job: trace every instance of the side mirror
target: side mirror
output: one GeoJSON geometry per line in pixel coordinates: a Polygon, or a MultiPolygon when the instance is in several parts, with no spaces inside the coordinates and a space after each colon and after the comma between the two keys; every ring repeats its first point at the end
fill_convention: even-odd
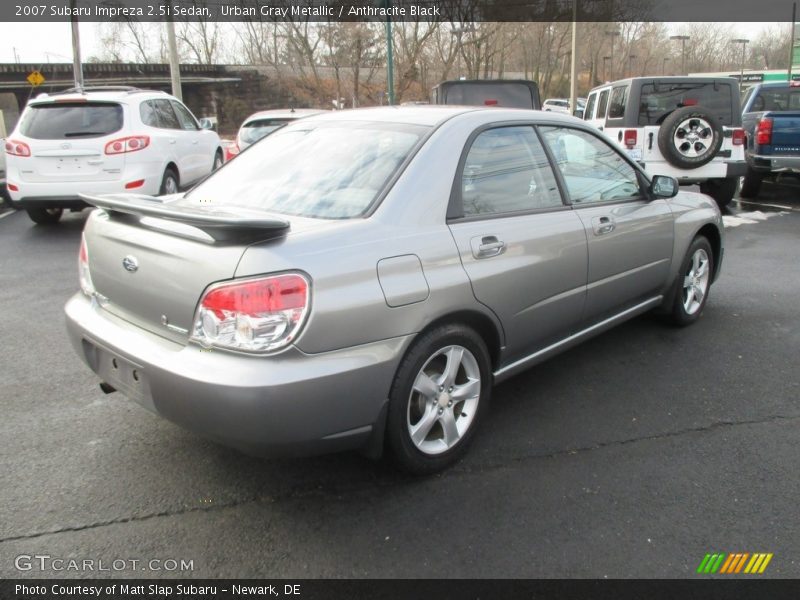
{"type": "Polygon", "coordinates": [[[574,116],[580,119],[583,119],[584,114],[584,110],[579,108],[573,111],[573,116],[574,116]]]}
{"type": "Polygon", "coordinates": [[[214,128],[214,124],[211,119],[207,118],[203,118],[199,120],[199,122],[200,128],[206,130],[213,130],[214,128]]]}
{"type": "Polygon", "coordinates": [[[650,191],[653,196],[657,198],[670,198],[676,196],[679,190],[679,185],[677,180],[673,177],[661,175],[655,175],[652,179],[650,187],[650,191]]]}

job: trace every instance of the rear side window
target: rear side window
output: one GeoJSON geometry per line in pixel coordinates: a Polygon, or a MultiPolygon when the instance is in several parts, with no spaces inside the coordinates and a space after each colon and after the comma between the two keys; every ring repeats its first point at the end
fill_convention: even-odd
{"type": "Polygon", "coordinates": [[[560,207],[562,203],[556,180],[546,155],[532,127],[525,126],[491,129],[480,134],[474,141],[465,160],[461,185],[464,216],[506,213],[560,207]]]}
{"type": "Polygon", "coordinates": [[[775,112],[800,109],[800,89],[792,89],[788,88],[763,88],[754,99],[750,110],[753,112],[770,111],[775,112]]]}
{"type": "Polygon", "coordinates": [[[593,114],[596,101],[597,97],[597,94],[591,94],[588,99],[584,112],[583,116],[584,120],[589,120],[593,118],[593,114]]]}
{"type": "Polygon", "coordinates": [[[597,114],[596,118],[600,119],[604,119],[606,116],[607,105],[608,103],[609,90],[605,90],[601,92],[599,97],[597,114]]]}
{"type": "Polygon", "coordinates": [[[451,86],[445,92],[446,96],[445,100],[446,104],[457,105],[494,105],[513,108],[534,108],[534,99],[528,86],[518,83],[508,83],[488,85],[464,82],[466,83],[451,86]]]}
{"type": "Polygon", "coordinates": [[[710,82],[703,83],[695,82],[679,82],[675,83],[642,84],[638,121],[639,126],[650,125],[660,125],[669,114],[678,109],[688,106],[699,106],[706,109],[718,118],[720,124],[724,126],[731,126],[733,122],[732,107],[733,92],[730,85],[710,82]]]}
{"type": "Polygon", "coordinates": [[[625,107],[627,100],[628,90],[627,85],[613,88],[611,96],[610,105],[608,111],[608,119],[616,119],[624,117],[625,107]]]}
{"type": "Polygon", "coordinates": [[[80,102],[59,102],[50,104],[32,105],[26,113],[20,126],[22,135],[35,139],[61,139],[103,137],[120,130],[123,125],[123,110],[121,105],[114,103],[80,102]]]}

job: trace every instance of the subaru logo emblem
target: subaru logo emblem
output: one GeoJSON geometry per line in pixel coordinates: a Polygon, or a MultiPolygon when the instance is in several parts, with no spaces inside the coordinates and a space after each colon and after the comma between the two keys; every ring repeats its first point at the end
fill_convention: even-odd
{"type": "Polygon", "coordinates": [[[127,271],[132,273],[138,271],[138,262],[136,258],[128,254],[122,261],[122,265],[127,271]]]}

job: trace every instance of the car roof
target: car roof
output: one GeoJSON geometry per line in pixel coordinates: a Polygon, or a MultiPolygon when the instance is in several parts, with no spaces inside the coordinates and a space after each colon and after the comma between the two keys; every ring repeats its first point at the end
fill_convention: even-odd
{"type": "Polygon", "coordinates": [[[419,105],[417,106],[394,106],[353,109],[329,112],[303,119],[303,122],[330,121],[351,122],[381,122],[436,127],[453,118],[467,116],[486,123],[521,120],[534,120],[543,123],[585,124],[582,120],[564,114],[531,109],[524,109],[500,107],[445,105],[419,105]]]}
{"type": "Polygon", "coordinates": [[[630,84],[636,82],[641,82],[646,83],[656,81],[668,83],[680,83],[684,82],[695,83],[711,83],[715,82],[724,83],[734,83],[738,84],[738,79],[730,77],[687,76],[651,76],[647,77],[635,77],[617,80],[596,86],[590,90],[590,94],[600,89],[630,84]]]}
{"type": "Polygon", "coordinates": [[[29,104],[41,104],[61,102],[80,101],[94,101],[119,102],[124,103],[130,100],[140,101],[155,98],[159,98],[174,99],[174,97],[162,91],[158,90],[140,89],[132,88],[128,90],[113,90],[74,92],[71,91],[51,94],[45,93],[40,94],[30,101],[29,104]]]}

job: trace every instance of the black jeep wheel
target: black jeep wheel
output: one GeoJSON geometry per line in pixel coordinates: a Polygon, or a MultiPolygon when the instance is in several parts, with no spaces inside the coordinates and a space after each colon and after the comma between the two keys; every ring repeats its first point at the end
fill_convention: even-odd
{"type": "Polygon", "coordinates": [[[722,127],[710,111],[698,106],[689,106],[674,111],[663,121],[658,134],[658,146],[665,159],[674,166],[683,169],[692,169],[705,165],[714,158],[722,145],[723,137],[722,127]]]}
{"type": "Polygon", "coordinates": [[[753,198],[757,196],[760,190],[761,184],[763,180],[763,174],[757,172],[748,166],[745,174],[742,179],[740,193],[741,198],[753,198]]]}

